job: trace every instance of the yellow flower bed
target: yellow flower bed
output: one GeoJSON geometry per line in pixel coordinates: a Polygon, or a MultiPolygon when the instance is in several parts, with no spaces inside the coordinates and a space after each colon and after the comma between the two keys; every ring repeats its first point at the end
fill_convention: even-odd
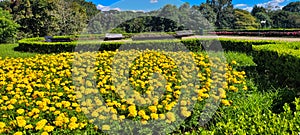
{"type": "Polygon", "coordinates": [[[201,102],[208,98],[213,97],[216,101],[220,101],[224,105],[230,105],[232,102],[227,100],[226,92],[236,92],[242,89],[246,90],[245,73],[237,71],[232,67],[236,62],[228,64],[223,63],[221,59],[210,57],[204,54],[196,54],[184,52],[169,53],[167,52],[143,51],[117,51],[115,52],[87,53],[80,54],[76,53],[65,53],[49,55],[38,55],[32,58],[0,59],[0,133],[11,133],[19,134],[26,133],[36,133],[45,134],[50,133],[56,130],[68,130],[85,129],[90,122],[97,122],[102,124],[101,130],[111,130],[110,124],[104,123],[108,121],[122,121],[127,119],[137,121],[141,121],[142,124],[146,124],[151,121],[163,121],[167,123],[174,123],[179,117],[186,118],[192,115],[192,105],[197,102],[201,102]]]}

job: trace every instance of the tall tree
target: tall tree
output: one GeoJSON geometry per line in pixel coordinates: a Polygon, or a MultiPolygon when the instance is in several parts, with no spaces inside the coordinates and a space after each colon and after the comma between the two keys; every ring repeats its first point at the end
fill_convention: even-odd
{"type": "Polygon", "coordinates": [[[215,23],[216,27],[221,28],[232,28],[233,26],[234,17],[233,13],[233,7],[232,0],[207,0],[206,3],[212,7],[217,16],[216,18],[216,22],[215,23]]]}
{"type": "Polygon", "coordinates": [[[264,7],[255,5],[254,6],[251,12],[251,15],[255,16],[257,13],[267,13],[266,9],[264,7]]]}
{"type": "Polygon", "coordinates": [[[206,3],[202,3],[198,8],[200,12],[203,16],[204,17],[212,24],[214,24],[216,21],[217,16],[212,7],[211,7],[206,3]]]}
{"type": "Polygon", "coordinates": [[[83,28],[84,29],[86,27],[86,23],[87,19],[86,10],[77,3],[76,2],[72,2],[61,0],[54,0],[56,4],[55,3],[55,8],[58,10],[53,10],[52,13],[55,16],[58,27],[57,35],[66,35],[79,34],[83,28]]]}

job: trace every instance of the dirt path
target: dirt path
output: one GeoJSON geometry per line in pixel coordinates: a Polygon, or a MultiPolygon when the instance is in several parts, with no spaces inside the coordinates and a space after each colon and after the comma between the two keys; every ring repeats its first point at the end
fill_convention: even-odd
{"type": "Polygon", "coordinates": [[[269,40],[284,41],[289,41],[291,42],[300,41],[300,38],[293,38],[277,37],[252,37],[248,36],[250,37],[246,36],[200,36],[196,35],[198,36],[187,37],[184,39],[189,38],[222,38],[235,39],[239,39],[254,40],[269,40]]]}

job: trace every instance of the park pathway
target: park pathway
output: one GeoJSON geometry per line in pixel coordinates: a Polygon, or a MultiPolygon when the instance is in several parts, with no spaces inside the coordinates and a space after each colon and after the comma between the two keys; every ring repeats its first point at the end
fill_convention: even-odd
{"type": "Polygon", "coordinates": [[[184,39],[189,38],[205,38],[203,39],[208,38],[221,38],[236,39],[254,40],[269,40],[284,41],[292,41],[290,42],[300,41],[300,37],[298,38],[294,38],[278,37],[260,37],[244,36],[218,36],[214,35],[210,36],[203,36],[195,35],[197,36],[193,36],[184,38],[184,39]]]}

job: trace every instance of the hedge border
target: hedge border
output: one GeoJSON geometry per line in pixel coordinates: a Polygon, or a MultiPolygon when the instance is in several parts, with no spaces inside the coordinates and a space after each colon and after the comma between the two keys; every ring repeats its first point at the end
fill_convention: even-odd
{"type": "MultiPolygon", "coordinates": [[[[184,44],[185,47],[191,51],[203,51],[205,46],[208,50],[221,51],[216,49],[216,47],[212,46],[219,42],[221,43],[223,51],[233,51],[244,52],[248,53],[252,51],[252,45],[262,45],[266,44],[275,43],[275,41],[251,40],[226,39],[188,39],[180,40],[176,39],[172,40],[159,40],[137,41],[131,41],[127,42],[121,41],[101,42],[93,41],[82,42],[77,41],[69,42],[44,42],[44,38],[40,37],[35,38],[29,38],[23,39],[19,41],[19,45],[15,50],[27,52],[46,53],[74,52],[75,48],[79,46],[85,50],[95,50],[103,51],[101,50],[113,51],[117,50],[121,45],[126,45],[130,48],[135,46],[136,47],[145,48],[147,47],[155,49],[157,45],[158,46],[168,50],[179,50],[178,46],[184,44]]],[[[77,36],[62,36],[70,38],[74,40],[80,38],[77,36]]]]}

